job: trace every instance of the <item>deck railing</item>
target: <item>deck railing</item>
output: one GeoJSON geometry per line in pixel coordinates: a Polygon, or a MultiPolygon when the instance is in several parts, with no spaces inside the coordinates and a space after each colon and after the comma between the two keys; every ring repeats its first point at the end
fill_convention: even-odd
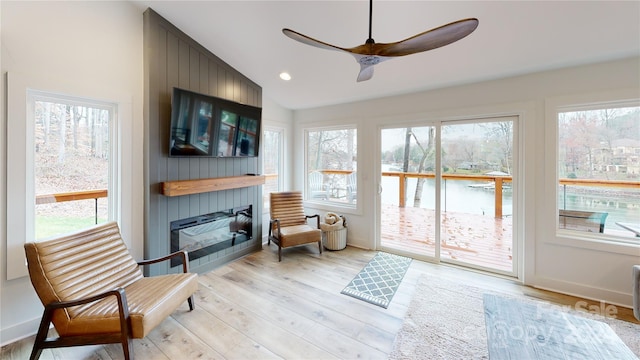
{"type": "MultiPolygon", "coordinates": [[[[511,182],[512,178],[511,176],[487,175],[452,174],[442,174],[442,178],[446,180],[486,181],[493,182],[495,191],[494,203],[495,209],[495,217],[502,217],[502,198],[503,184],[511,182]]],[[[435,174],[431,173],[415,173],[393,172],[382,172],[382,176],[393,176],[399,178],[399,207],[405,207],[406,178],[435,178],[435,174]]]]}
{"type": "MultiPolygon", "coordinates": [[[[478,181],[492,182],[495,190],[494,194],[495,217],[499,218],[503,216],[502,209],[502,192],[504,183],[512,183],[512,176],[490,175],[452,174],[442,174],[442,178],[446,180],[455,180],[478,181]]],[[[36,196],[36,205],[41,204],[93,199],[95,200],[95,220],[97,225],[98,217],[98,198],[107,198],[108,194],[106,189],[90,190],[40,195],[36,196]]],[[[568,186],[600,187],[638,189],[640,188],[640,181],[609,180],[577,179],[562,178],[558,180],[565,193],[568,186]]],[[[418,179],[419,178],[431,179],[435,178],[435,174],[431,173],[409,173],[394,171],[384,171],[381,176],[394,177],[398,177],[399,197],[398,202],[400,207],[405,207],[406,180],[412,178],[418,179]]],[[[351,170],[318,170],[326,175],[342,175],[346,176],[354,172],[351,170]]],[[[278,175],[274,174],[266,175],[268,179],[276,180],[278,175]]]]}
{"type": "Polygon", "coordinates": [[[73,201],[93,199],[95,200],[95,223],[98,224],[98,198],[105,198],[109,195],[107,189],[97,189],[95,190],[90,190],[70,192],[39,195],[36,196],[36,205],[43,204],[66,202],[73,201]]]}
{"type": "Polygon", "coordinates": [[[566,209],[566,198],[567,186],[572,185],[576,186],[595,187],[619,188],[630,189],[640,189],[640,182],[636,181],[609,180],[589,179],[574,179],[562,178],[559,182],[563,189],[563,197],[564,201],[563,205],[563,209],[566,209]]]}
{"type": "MultiPolygon", "coordinates": [[[[504,215],[502,206],[503,200],[503,185],[513,181],[511,176],[496,175],[454,174],[442,174],[442,178],[446,180],[463,180],[467,181],[490,182],[495,190],[494,195],[495,217],[500,218],[504,215]]],[[[568,185],[587,187],[600,187],[634,189],[640,188],[640,181],[610,180],[578,179],[562,178],[558,180],[565,193],[568,185]]],[[[435,179],[435,173],[408,173],[396,171],[383,171],[381,176],[394,177],[398,178],[399,197],[398,200],[399,207],[405,207],[406,201],[406,180],[412,178],[424,178],[435,179]]],[[[345,177],[354,171],[348,170],[317,170],[326,175],[344,175],[345,177]]]]}

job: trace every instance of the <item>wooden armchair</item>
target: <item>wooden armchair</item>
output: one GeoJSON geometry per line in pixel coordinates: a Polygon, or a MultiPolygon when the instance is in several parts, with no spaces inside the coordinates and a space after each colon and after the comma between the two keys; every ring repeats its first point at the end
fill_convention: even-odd
{"type": "Polygon", "coordinates": [[[142,338],[187,300],[190,310],[194,309],[193,295],[198,285],[197,275],[188,272],[188,253],[181,251],[158,259],[136,262],[130,254],[120,235],[117,223],[109,222],[72,234],[46,241],[25,244],[30,279],[45,308],[30,359],[38,359],[43,349],[48,348],[115,343],[122,343],[125,359],[133,359],[132,338],[142,338]],[[182,261],[182,272],[145,278],[139,266],[171,259],[179,256],[182,261]],[[50,323],[53,323],[58,336],[47,339],[50,323]]]}
{"type": "Polygon", "coordinates": [[[270,194],[270,225],[268,239],[268,246],[272,241],[278,245],[278,258],[281,262],[282,254],[282,248],[284,248],[317,242],[319,248],[319,252],[322,253],[322,242],[320,226],[320,216],[317,214],[309,216],[304,214],[302,193],[298,191],[290,192],[274,192],[270,194]],[[306,223],[309,218],[316,218],[316,226],[314,227],[306,223]]]}

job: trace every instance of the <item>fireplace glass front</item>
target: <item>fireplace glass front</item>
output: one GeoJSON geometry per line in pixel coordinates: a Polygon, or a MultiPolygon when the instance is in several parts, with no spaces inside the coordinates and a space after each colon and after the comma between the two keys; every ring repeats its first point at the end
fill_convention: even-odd
{"type": "MultiPolygon", "coordinates": [[[[171,248],[172,252],[183,250],[188,251],[190,260],[194,260],[239,244],[252,239],[252,206],[248,205],[235,208],[178,220],[171,222],[170,226],[171,248]]],[[[171,262],[171,267],[181,265],[180,260],[176,259],[171,262]]]]}

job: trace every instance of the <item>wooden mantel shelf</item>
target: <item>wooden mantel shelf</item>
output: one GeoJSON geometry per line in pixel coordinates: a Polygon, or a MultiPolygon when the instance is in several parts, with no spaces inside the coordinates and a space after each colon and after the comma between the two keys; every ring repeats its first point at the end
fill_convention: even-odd
{"type": "Polygon", "coordinates": [[[169,181],[162,183],[162,194],[169,197],[186,195],[225,190],[262,185],[265,183],[265,176],[257,175],[245,175],[239,176],[201,179],[191,180],[169,181]]]}

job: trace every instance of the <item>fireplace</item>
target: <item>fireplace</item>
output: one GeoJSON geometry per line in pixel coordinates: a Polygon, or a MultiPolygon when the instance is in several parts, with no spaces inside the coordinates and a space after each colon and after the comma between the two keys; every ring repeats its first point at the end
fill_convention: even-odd
{"type": "MultiPolygon", "coordinates": [[[[252,205],[247,205],[238,207],[170,222],[170,239],[172,252],[184,250],[188,251],[190,261],[237,245],[252,239],[252,205]]],[[[171,260],[171,267],[181,265],[180,259],[171,260]]]]}

